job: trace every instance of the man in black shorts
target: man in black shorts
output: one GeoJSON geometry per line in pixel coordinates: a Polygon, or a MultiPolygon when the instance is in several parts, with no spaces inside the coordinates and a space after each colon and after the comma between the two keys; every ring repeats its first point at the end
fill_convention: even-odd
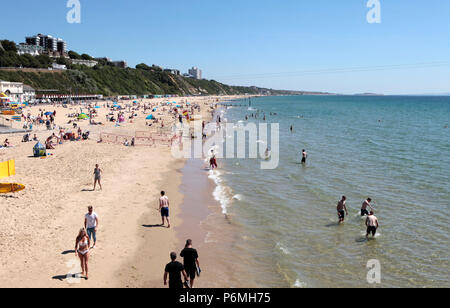
{"type": "Polygon", "coordinates": [[[337,209],[339,219],[339,223],[340,223],[344,222],[345,218],[345,214],[346,215],[348,216],[348,212],[346,206],[346,196],[343,196],[341,200],[338,202],[337,209]]]}
{"type": "Polygon", "coordinates": [[[369,214],[369,215],[366,220],[367,231],[366,238],[368,239],[370,234],[372,233],[372,236],[375,237],[377,230],[379,226],[378,220],[376,216],[375,217],[373,212],[372,210],[369,214]]]}
{"type": "Polygon", "coordinates": [[[305,164],[306,164],[306,160],[308,155],[307,154],[306,150],[304,148],[302,151],[302,162],[300,163],[305,164]]]}
{"type": "Polygon", "coordinates": [[[181,275],[182,273],[184,277],[186,282],[189,282],[189,280],[184,269],[184,265],[177,261],[176,260],[177,256],[175,252],[170,253],[171,262],[167,264],[165,268],[164,279],[164,285],[167,285],[167,277],[169,277],[169,288],[172,289],[183,289],[183,285],[181,275]]]}
{"type": "Polygon", "coordinates": [[[369,213],[369,212],[367,208],[369,207],[372,212],[373,210],[373,209],[370,203],[372,202],[371,198],[369,198],[363,202],[361,210],[361,216],[365,216],[367,215],[368,217],[369,213]]]}
{"type": "Polygon", "coordinates": [[[180,256],[184,258],[184,265],[185,271],[190,279],[190,287],[193,288],[194,284],[195,276],[196,278],[197,268],[198,268],[200,274],[200,267],[198,259],[198,254],[196,249],[192,248],[192,240],[188,239],[185,248],[181,251],[180,256]]]}

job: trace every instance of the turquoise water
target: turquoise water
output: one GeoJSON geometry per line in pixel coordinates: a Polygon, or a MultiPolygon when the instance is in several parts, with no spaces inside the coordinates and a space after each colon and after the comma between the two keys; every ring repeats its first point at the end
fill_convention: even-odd
{"type": "MultiPolygon", "coordinates": [[[[368,287],[366,265],[369,260],[376,259],[381,263],[381,284],[372,286],[391,287],[450,287],[449,220],[450,144],[450,97],[358,97],[336,96],[297,96],[293,97],[267,97],[252,99],[252,107],[249,111],[248,101],[236,101],[234,105],[245,104],[228,109],[224,115],[228,122],[236,122],[253,113],[259,112],[259,119],[250,118],[248,122],[261,122],[264,113],[268,123],[280,123],[280,164],[276,170],[260,170],[260,161],[253,159],[230,159],[219,161],[223,168],[210,177],[217,181],[216,197],[221,203],[238,236],[233,237],[233,252],[240,264],[245,259],[255,285],[263,287],[368,287]],[[377,239],[366,241],[364,221],[359,215],[361,204],[369,196],[375,201],[376,214],[381,225],[377,239]],[[337,225],[336,204],[342,195],[347,195],[349,215],[343,225],[337,225]],[[307,150],[309,157],[306,167],[300,164],[302,148],[307,150]],[[294,125],[294,133],[290,132],[289,126],[294,125]]],[[[247,286],[244,280],[240,285],[247,286]]]]}

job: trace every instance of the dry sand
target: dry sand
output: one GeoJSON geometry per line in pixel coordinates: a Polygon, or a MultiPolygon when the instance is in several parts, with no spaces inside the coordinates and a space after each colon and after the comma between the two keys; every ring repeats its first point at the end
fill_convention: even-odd
{"type": "MultiPolygon", "coordinates": [[[[0,181],[21,183],[27,186],[25,190],[16,194],[0,195],[0,215],[2,219],[0,226],[0,287],[163,287],[162,280],[163,270],[170,252],[180,250],[175,230],[182,222],[179,206],[183,197],[179,192],[181,181],[180,169],[184,166],[184,161],[173,158],[167,145],[128,147],[119,144],[97,143],[98,134],[103,131],[129,135],[136,131],[161,131],[160,124],[147,127],[144,113],[140,109],[138,118],[117,128],[112,122],[101,126],[90,126],[87,120],[78,123],[84,131],[88,130],[92,133],[89,141],[65,142],[49,152],[54,154],[43,159],[31,157],[35,142],[21,143],[22,135],[0,135],[1,141],[8,137],[14,148],[0,149],[0,161],[14,159],[16,163],[16,175],[0,181]],[[99,216],[98,242],[96,249],[92,250],[89,262],[89,280],[67,279],[67,274],[81,272],[78,258],[73,251],[78,230],[83,226],[85,213],[90,204],[99,216]],[[166,190],[171,202],[171,229],[155,226],[162,222],[157,208],[160,190],[166,190]],[[93,168],[98,163],[103,171],[102,179],[103,191],[93,191],[93,168]]],[[[57,112],[56,125],[71,129],[66,114],[79,111],[80,106],[66,108],[49,106],[27,108],[35,116],[40,108],[57,112]]],[[[217,102],[237,97],[170,98],[177,102],[187,101],[200,104],[205,119],[211,115],[209,106],[217,102]]],[[[159,111],[154,114],[163,119],[168,133],[175,120],[165,112],[159,111]]],[[[52,133],[41,126],[34,131],[42,141],[52,133]]],[[[105,123],[106,108],[101,108],[95,120],[105,123]]],[[[168,100],[145,100],[145,102],[157,104],[168,100]]]]}

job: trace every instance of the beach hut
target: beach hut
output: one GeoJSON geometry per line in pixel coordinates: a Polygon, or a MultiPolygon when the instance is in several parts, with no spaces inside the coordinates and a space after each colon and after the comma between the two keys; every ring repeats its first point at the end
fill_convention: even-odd
{"type": "Polygon", "coordinates": [[[152,114],[148,116],[147,115],[146,120],[153,120],[154,118],[152,114]]]}
{"type": "Polygon", "coordinates": [[[34,157],[42,157],[46,156],[46,147],[39,142],[33,147],[33,151],[34,157]]]}

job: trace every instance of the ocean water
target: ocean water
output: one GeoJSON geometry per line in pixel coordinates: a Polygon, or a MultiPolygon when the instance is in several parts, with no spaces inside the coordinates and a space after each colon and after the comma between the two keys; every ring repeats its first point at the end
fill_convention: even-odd
{"type": "Polygon", "coordinates": [[[215,185],[213,196],[219,203],[203,224],[208,231],[205,243],[216,244],[216,260],[226,272],[227,285],[237,287],[450,287],[450,220],[449,216],[450,206],[450,97],[418,97],[296,96],[253,98],[249,108],[248,100],[232,102],[235,106],[224,111],[223,118],[228,122],[236,123],[244,120],[245,115],[260,113],[257,119],[250,117],[249,122],[263,122],[263,113],[268,123],[280,123],[280,160],[278,168],[271,170],[260,170],[260,159],[219,159],[220,170],[205,173],[215,185]],[[359,215],[362,202],[369,197],[373,199],[380,226],[376,239],[366,241],[364,221],[359,215]],[[342,195],[347,195],[349,215],[343,225],[337,223],[336,204],[342,195]],[[368,284],[368,260],[379,260],[381,284],[368,284]],[[306,149],[309,156],[306,166],[301,165],[301,149],[306,149]],[[289,131],[292,124],[295,131],[289,131]]]}

